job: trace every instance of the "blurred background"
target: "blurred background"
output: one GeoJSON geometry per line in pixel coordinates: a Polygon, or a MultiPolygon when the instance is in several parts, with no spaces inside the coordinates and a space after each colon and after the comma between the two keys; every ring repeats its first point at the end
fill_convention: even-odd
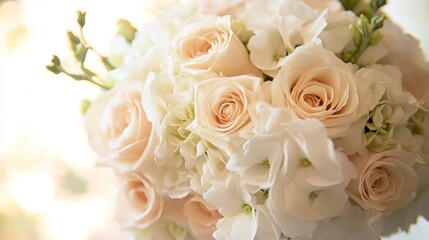
{"type": "MultiPolygon", "coordinates": [[[[69,51],[66,30],[77,30],[76,13],[78,9],[88,12],[84,31],[87,41],[101,53],[108,53],[110,44],[110,40],[117,30],[116,21],[121,18],[129,19],[138,29],[161,9],[173,4],[175,0],[36,0],[0,0],[0,240],[113,240],[126,239],[126,234],[122,233],[120,228],[113,218],[116,185],[113,172],[109,169],[96,166],[96,156],[89,147],[83,127],[80,105],[82,99],[94,99],[99,92],[98,88],[88,84],[74,81],[63,75],[53,75],[44,68],[49,64],[53,53],[57,55],[65,62],[72,64],[72,52],[69,51]]],[[[429,21],[429,0],[390,0],[386,9],[391,19],[403,27],[406,31],[421,40],[421,46],[429,57],[429,33],[427,25],[429,21]]],[[[418,224],[410,229],[410,233],[401,233],[385,239],[391,240],[410,239],[426,239],[429,234],[429,224],[420,218],[418,224]]]]}

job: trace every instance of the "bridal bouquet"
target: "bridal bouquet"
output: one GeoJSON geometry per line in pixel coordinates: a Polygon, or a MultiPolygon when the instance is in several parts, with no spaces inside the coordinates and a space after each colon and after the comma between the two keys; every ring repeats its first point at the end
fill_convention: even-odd
{"type": "MultiPolygon", "coordinates": [[[[429,192],[429,67],[415,39],[405,34],[382,13],[383,0],[360,1],[356,0],[202,0],[176,6],[163,12],[146,25],[138,29],[125,20],[119,20],[119,32],[112,42],[112,50],[108,57],[99,55],[107,70],[100,74],[89,69],[85,63],[87,53],[96,51],[81,37],[69,31],[69,38],[81,71],[72,74],[55,55],[48,69],[55,73],[64,73],[77,80],[85,80],[100,86],[104,91],[90,104],[85,116],[89,142],[99,157],[100,164],[113,168],[118,176],[117,218],[135,239],[313,239],[379,239],[400,229],[405,230],[420,216],[429,217],[429,207],[426,202],[429,192]]],[[[81,28],[85,26],[85,13],[79,12],[78,21],[81,28]]]]}

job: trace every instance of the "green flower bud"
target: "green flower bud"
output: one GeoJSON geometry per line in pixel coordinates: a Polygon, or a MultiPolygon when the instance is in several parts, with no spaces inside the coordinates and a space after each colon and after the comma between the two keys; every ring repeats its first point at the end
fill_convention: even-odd
{"type": "Polygon", "coordinates": [[[353,41],[355,45],[355,46],[359,46],[362,42],[362,35],[360,31],[359,30],[358,26],[354,24],[351,24],[349,27],[350,33],[351,31],[353,41]]]}
{"type": "Polygon", "coordinates": [[[343,61],[343,62],[347,63],[352,61],[353,57],[353,53],[351,52],[345,52],[341,53],[341,58],[343,61]]]}
{"type": "Polygon", "coordinates": [[[81,27],[82,29],[85,24],[86,16],[86,12],[77,11],[79,12],[77,12],[78,16],[78,20],[77,21],[80,27],[81,27]]]}
{"type": "Polygon", "coordinates": [[[386,0],[371,0],[370,5],[373,10],[373,11],[377,11],[380,8],[384,6],[387,2],[386,0]]]}
{"type": "Polygon", "coordinates": [[[374,31],[383,27],[384,23],[385,19],[386,21],[386,16],[383,14],[376,16],[371,19],[371,23],[373,27],[373,31],[374,31]]]}
{"type": "Polygon", "coordinates": [[[80,104],[81,112],[83,115],[86,114],[87,111],[91,104],[91,101],[90,101],[86,99],[85,99],[83,100],[82,100],[80,104]]]}

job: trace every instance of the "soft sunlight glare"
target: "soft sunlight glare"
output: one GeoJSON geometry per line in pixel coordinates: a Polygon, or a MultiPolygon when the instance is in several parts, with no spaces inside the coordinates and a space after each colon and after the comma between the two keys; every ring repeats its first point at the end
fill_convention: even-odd
{"type": "Polygon", "coordinates": [[[100,199],[79,199],[81,200],[60,201],[54,202],[45,215],[44,219],[45,235],[46,233],[45,239],[54,239],[69,240],[86,239],[97,230],[101,228],[108,218],[108,213],[111,208],[111,205],[104,202],[100,199]]]}
{"type": "Polygon", "coordinates": [[[47,209],[52,200],[54,196],[54,185],[51,178],[45,174],[40,172],[29,172],[12,178],[10,186],[13,196],[16,202],[25,210],[32,213],[39,213],[47,209]]]}

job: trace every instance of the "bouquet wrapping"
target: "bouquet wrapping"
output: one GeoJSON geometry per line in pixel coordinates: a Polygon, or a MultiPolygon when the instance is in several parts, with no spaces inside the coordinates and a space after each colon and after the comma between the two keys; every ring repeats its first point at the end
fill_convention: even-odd
{"type": "MultiPolygon", "coordinates": [[[[428,196],[429,84],[429,67],[415,39],[405,34],[382,13],[386,1],[308,0],[249,0],[214,1],[204,0],[178,5],[165,11],[139,29],[124,20],[119,21],[120,31],[113,40],[111,54],[99,57],[107,70],[99,75],[84,65],[87,53],[94,50],[83,38],[70,32],[69,37],[76,58],[81,64],[82,73],[69,73],[56,55],[48,69],[55,73],[65,73],[77,80],[86,80],[100,86],[104,90],[90,105],[85,115],[89,142],[99,157],[100,164],[113,168],[118,176],[117,218],[135,239],[378,239],[399,229],[406,230],[420,216],[429,217],[429,208],[425,202],[428,196]]],[[[85,13],[79,13],[78,23],[82,28],[85,24],[85,13]]]]}

